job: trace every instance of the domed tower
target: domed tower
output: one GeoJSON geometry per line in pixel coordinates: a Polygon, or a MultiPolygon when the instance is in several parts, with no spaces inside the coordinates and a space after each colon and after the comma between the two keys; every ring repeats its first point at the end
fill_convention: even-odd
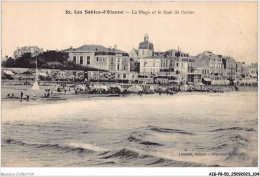
{"type": "Polygon", "coordinates": [[[146,33],[144,37],[144,42],[149,42],[149,37],[147,33],[146,33]]]}
{"type": "Polygon", "coordinates": [[[138,54],[139,52],[139,57],[148,57],[153,55],[153,42],[152,44],[149,40],[149,37],[147,33],[144,36],[144,41],[139,43],[138,54]]]}

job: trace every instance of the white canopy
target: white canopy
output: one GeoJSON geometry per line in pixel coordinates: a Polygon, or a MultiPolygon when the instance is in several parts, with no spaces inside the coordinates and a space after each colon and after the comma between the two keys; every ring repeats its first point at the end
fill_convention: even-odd
{"type": "Polygon", "coordinates": [[[127,89],[128,93],[129,92],[137,93],[143,91],[142,87],[141,87],[137,85],[136,86],[132,86],[127,89]]]}
{"type": "Polygon", "coordinates": [[[210,78],[204,78],[202,79],[208,82],[212,81],[211,80],[210,78]]]}
{"type": "Polygon", "coordinates": [[[42,72],[38,74],[45,77],[47,77],[47,74],[43,72],[42,72]]]}
{"type": "Polygon", "coordinates": [[[11,71],[7,70],[3,70],[4,73],[8,75],[13,75],[15,74],[11,71]]]}

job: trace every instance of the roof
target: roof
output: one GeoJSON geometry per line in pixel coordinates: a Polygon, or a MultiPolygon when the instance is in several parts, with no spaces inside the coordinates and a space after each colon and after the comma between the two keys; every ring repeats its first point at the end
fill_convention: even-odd
{"type": "Polygon", "coordinates": [[[3,70],[4,73],[8,75],[13,75],[15,74],[11,71],[5,70],[3,70]]]}
{"type": "Polygon", "coordinates": [[[75,49],[71,47],[70,48],[62,50],[60,51],[64,52],[68,52],[76,50],[75,49]]]}
{"type": "Polygon", "coordinates": [[[41,73],[38,73],[38,75],[42,76],[47,77],[47,74],[43,72],[39,72],[41,73]]]}
{"type": "Polygon", "coordinates": [[[153,50],[153,43],[146,41],[142,42],[140,42],[139,45],[139,49],[148,49],[148,47],[149,45],[149,49],[152,50],[153,50]]]}
{"type": "Polygon", "coordinates": [[[107,48],[103,46],[99,45],[84,45],[80,47],[72,50],[70,51],[77,52],[99,52],[97,51],[102,52],[107,52],[122,53],[128,53],[123,51],[122,51],[118,49],[112,48],[107,48]]]}
{"type": "Polygon", "coordinates": [[[210,78],[204,78],[202,79],[208,82],[212,81],[211,80],[210,78]]]}
{"type": "Polygon", "coordinates": [[[171,59],[175,59],[172,57],[158,56],[150,56],[148,57],[143,57],[140,59],[166,59],[170,60],[171,59]]]}
{"type": "Polygon", "coordinates": [[[137,49],[133,49],[137,55],[138,55],[138,50],[137,49]]]}
{"type": "Polygon", "coordinates": [[[177,53],[178,52],[182,54],[190,54],[185,52],[184,52],[176,50],[177,49],[171,49],[165,52],[167,52],[177,53]]]}
{"type": "Polygon", "coordinates": [[[25,46],[18,49],[23,50],[30,50],[32,48],[39,49],[39,47],[37,46],[25,46]]]}

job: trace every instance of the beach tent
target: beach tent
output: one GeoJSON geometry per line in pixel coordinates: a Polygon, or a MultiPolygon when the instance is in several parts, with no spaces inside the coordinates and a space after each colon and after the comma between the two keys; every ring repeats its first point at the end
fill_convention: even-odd
{"type": "Polygon", "coordinates": [[[160,91],[164,92],[168,89],[165,87],[159,86],[158,89],[160,91]]]}
{"type": "Polygon", "coordinates": [[[90,88],[92,90],[96,89],[97,90],[103,90],[108,91],[108,87],[105,85],[91,85],[90,88]]]}
{"type": "Polygon", "coordinates": [[[56,91],[60,90],[58,91],[61,91],[63,87],[61,85],[57,84],[54,86],[54,90],[56,91]]]}
{"type": "Polygon", "coordinates": [[[3,72],[7,75],[13,75],[15,74],[11,71],[7,70],[3,70],[3,72]]]}
{"type": "Polygon", "coordinates": [[[150,91],[154,92],[155,90],[155,88],[152,84],[150,87],[150,91]]]}
{"type": "Polygon", "coordinates": [[[86,85],[80,84],[82,85],[78,85],[77,84],[76,89],[85,90],[87,88],[86,85]]]}
{"type": "Polygon", "coordinates": [[[197,83],[193,86],[197,89],[200,90],[204,89],[204,84],[202,83],[197,83]]]}
{"type": "Polygon", "coordinates": [[[212,84],[212,82],[210,78],[203,78],[202,81],[203,83],[208,85],[211,84],[212,84]]]}
{"type": "Polygon", "coordinates": [[[212,80],[211,83],[213,85],[225,86],[230,84],[230,81],[228,80],[212,80]]]}
{"type": "Polygon", "coordinates": [[[120,93],[124,92],[124,90],[126,89],[122,88],[123,87],[117,84],[114,84],[109,86],[111,87],[109,88],[113,89],[117,89],[121,92],[120,93]]]}
{"type": "Polygon", "coordinates": [[[135,87],[134,85],[130,87],[126,90],[131,93],[135,93],[142,92],[143,91],[142,87],[137,85],[135,87]]]}
{"type": "Polygon", "coordinates": [[[189,88],[189,86],[185,84],[186,85],[183,85],[179,88],[183,91],[187,91],[189,88]]]}
{"type": "Polygon", "coordinates": [[[7,70],[3,70],[2,75],[3,78],[9,79],[13,79],[14,73],[11,71],[7,70]]]}
{"type": "Polygon", "coordinates": [[[49,76],[45,73],[44,72],[40,72],[39,74],[38,72],[38,75],[45,77],[49,76]]]}

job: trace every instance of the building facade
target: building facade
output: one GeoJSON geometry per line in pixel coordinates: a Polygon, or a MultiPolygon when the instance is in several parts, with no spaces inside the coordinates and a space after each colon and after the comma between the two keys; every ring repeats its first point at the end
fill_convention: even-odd
{"type": "Polygon", "coordinates": [[[20,57],[26,53],[31,53],[31,56],[34,57],[39,54],[43,52],[43,49],[41,49],[37,46],[27,46],[18,48],[17,46],[17,50],[14,51],[13,58],[16,59],[20,57]]]}
{"type": "Polygon", "coordinates": [[[251,63],[251,65],[249,67],[249,73],[250,77],[255,78],[259,77],[258,76],[258,64],[256,63],[251,63]]]}
{"type": "Polygon", "coordinates": [[[144,57],[146,58],[141,58],[139,59],[140,63],[140,67],[139,74],[143,76],[145,76],[158,75],[160,71],[161,62],[160,58],[156,57],[144,57]]]}
{"type": "Polygon", "coordinates": [[[112,47],[107,48],[103,46],[97,45],[85,45],[75,49],[66,50],[69,54],[69,61],[72,61],[79,65],[81,65],[87,67],[94,68],[100,70],[105,70],[115,74],[115,79],[127,79],[130,72],[130,62],[128,53],[125,52],[117,49],[118,48],[110,48],[112,47]]]}

